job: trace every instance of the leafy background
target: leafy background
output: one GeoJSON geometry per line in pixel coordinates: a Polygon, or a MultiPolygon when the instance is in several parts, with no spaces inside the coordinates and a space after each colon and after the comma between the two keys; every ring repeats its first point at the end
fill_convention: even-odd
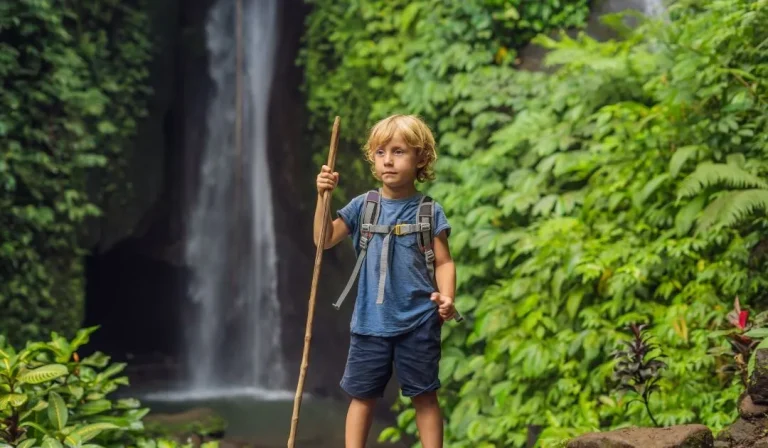
{"type": "MultiPolygon", "coordinates": [[[[446,325],[441,370],[449,447],[524,446],[528,424],[543,425],[542,444],[548,446],[585,431],[651,423],[640,404],[625,405],[628,399],[614,393],[612,352],[632,322],[647,323],[670,362],[651,404],[660,425],[701,422],[717,431],[736,417],[736,398],[742,389],[738,377],[723,370],[733,359],[719,355],[728,343],[714,331],[727,326],[726,315],[737,295],[746,308],[765,309],[766,154],[768,1],[679,1],[670,6],[664,19],[645,21],[633,32],[616,16],[606,16],[620,37],[601,43],[581,33],[540,35],[534,41],[548,50],[549,74],[516,70],[518,52],[534,35],[561,28],[582,29],[589,9],[586,1],[477,1],[469,2],[314,0],[300,63],[306,70],[305,90],[311,115],[310,131],[325,127],[335,113],[347,119],[338,166],[343,175],[340,201],[371,185],[359,151],[368,125],[390,113],[419,113],[433,127],[439,141],[438,179],[426,189],[445,206],[455,230],[450,241],[458,267],[458,306],[472,316],[464,326],[446,325]]],[[[394,440],[415,432],[414,411],[402,400],[397,427],[386,429],[381,438],[394,440]]]]}
{"type": "MultiPolygon", "coordinates": [[[[606,16],[619,38],[599,43],[583,33],[591,4],[585,0],[450,0],[306,0],[311,6],[300,56],[309,118],[308,131],[318,164],[324,160],[328,125],[337,114],[345,123],[338,165],[344,177],[336,199],[342,201],[370,186],[369,170],[360,153],[368,125],[395,112],[421,114],[435,131],[439,143],[438,180],[424,187],[443,204],[454,227],[451,243],[459,274],[458,304],[468,317],[466,324],[445,326],[441,372],[448,447],[524,446],[528,425],[542,425],[541,445],[551,446],[585,431],[652,424],[643,408],[616,392],[611,355],[630,323],[646,323],[669,359],[650,405],[661,425],[702,422],[717,431],[734,420],[741,385],[722,333],[736,296],[747,310],[765,310],[766,238],[768,121],[768,0],[679,0],[669,6],[665,16],[629,30],[618,16],[606,16]],[[548,49],[547,73],[521,71],[521,50],[532,41],[548,49]]],[[[10,340],[2,343],[2,356],[12,365],[0,386],[4,414],[26,409],[38,422],[48,410],[43,388],[63,388],[82,364],[74,352],[83,308],[82,239],[86,221],[99,215],[103,200],[123,197],[124,151],[145,111],[149,95],[147,66],[152,51],[145,3],[98,0],[84,4],[54,0],[0,1],[0,237],[0,327],[10,340]],[[11,379],[46,366],[30,355],[37,350],[54,351],[61,376],[24,388],[11,379]],[[20,356],[7,348],[43,338],[52,330],[57,332],[20,356]]],[[[405,399],[397,404],[398,424],[380,435],[393,441],[416,433],[413,410],[405,399]]],[[[35,434],[62,439],[64,434],[54,425],[35,434]]],[[[79,420],[76,394],[65,398],[79,420]]],[[[102,378],[110,391],[118,381],[102,378]]],[[[140,414],[133,401],[125,412],[140,414]]]]}
{"type": "Polygon", "coordinates": [[[40,0],[0,1],[0,73],[3,83],[0,93],[0,219],[0,327],[14,345],[45,336],[52,330],[72,336],[82,322],[84,286],[81,243],[86,220],[100,214],[99,204],[109,197],[124,197],[129,191],[122,180],[124,160],[122,152],[144,114],[149,91],[147,65],[151,55],[148,20],[143,4],[129,1],[101,0],[86,3],[40,0]]]}

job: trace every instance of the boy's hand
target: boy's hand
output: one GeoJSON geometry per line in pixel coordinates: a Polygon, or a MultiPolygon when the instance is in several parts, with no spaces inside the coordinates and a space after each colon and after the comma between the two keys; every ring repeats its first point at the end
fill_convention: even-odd
{"type": "Polygon", "coordinates": [[[327,165],[323,165],[320,172],[317,177],[317,188],[318,194],[322,195],[326,191],[332,191],[336,186],[338,182],[339,176],[338,172],[331,173],[330,169],[327,165]]]}
{"type": "Polygon", "coordinates": [[[454,299],[438,292],[433,292],[430,299],[438,305],[438,312],[442,320],[445,321],[452,319],[455,314],[454,299]]]}

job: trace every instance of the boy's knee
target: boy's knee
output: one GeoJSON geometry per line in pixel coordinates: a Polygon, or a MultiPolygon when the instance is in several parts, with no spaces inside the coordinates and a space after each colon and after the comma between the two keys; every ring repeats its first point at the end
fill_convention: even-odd
{"type": "Polygon", "coordinates": [[[428,391],[415,396],[411,397],[412,402],[415,408],[419,409],[439,407],[439,402],[437,396],[437,391],[428,391]]]}
{"type": "Polygon", "coordinates": [[[376,406],[377,398],[361,398],[351,397],[351,405],[357,407],[372,409],[376,406]]]}

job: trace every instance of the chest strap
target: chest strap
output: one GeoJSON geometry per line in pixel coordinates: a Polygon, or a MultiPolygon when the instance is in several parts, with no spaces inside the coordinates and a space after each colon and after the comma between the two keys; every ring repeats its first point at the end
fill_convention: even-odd
{"type": "Polygon", "coordinates": [[[401,236],[416,233],[419,250],[423,253],[425,258],[430,280],[436,291],[437,287],[434,270],[434,262],[435,256],[432,247],[432,224],[434,213],[434,203],[431,197],[424,195],[417,208],[416,224],[381,225],[377,224],[380,212],[380,192],[371,190],[367,194],[361,216],[360,236],[359,245],[360,250],[355,267],[343,291],[333,306],[338,310],[349,293],[358,275],[367,252],[368,243],[375,233],[384,235],[380,259],[376,304],[383,304],[386,279],[389,268],[389,260],[390,244],[392,235],[401,236]]]}

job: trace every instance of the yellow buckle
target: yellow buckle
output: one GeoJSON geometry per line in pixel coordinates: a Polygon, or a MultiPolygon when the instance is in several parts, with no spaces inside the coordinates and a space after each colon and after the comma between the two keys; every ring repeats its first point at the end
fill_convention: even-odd
{"type": "Polygon", "coordinates": [[[402,230],[402,224],[398,224],[394,226],[394,234],[398,236],[399,236],[403,235],[402,230]]]}

